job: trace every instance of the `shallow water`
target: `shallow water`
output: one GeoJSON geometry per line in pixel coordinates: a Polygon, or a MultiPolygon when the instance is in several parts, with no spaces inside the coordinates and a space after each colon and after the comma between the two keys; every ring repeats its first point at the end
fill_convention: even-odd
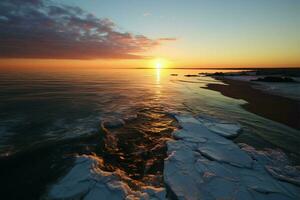
{"type": "MultiPolygon", "coordinates": [[[[201,72],[213,72],[205,70],[135,69],[113,69],[109,70],[97,69],[53,70],[42,70],[13,72],[5,71],[0,72],[0,147],[2,179],[1,185],[8,184],[7,188],[13,190],[14,178],[23,180],[19,187],[26,185],[25,190],[54,181],[63,174],[69,165],[69,159],[73,154],[94,153],[104,158],[108,170],[122,169],[133,179],[153,185],[161,184],[161,175],[165,154],[164,143],[171,137],[171,133],[174,129],[178,128],[172,114],[177,113],[185,113],[208,116],[238,122],[242,125],[244,132],[235,140],[260,148],[270,147],[284,149],[295,163],[299,163],[299,153],[300,133],[296,130],[248,112],[240,108],[245,101],[224,97],[220,93],[202,88],[208,83],[222,83],[210,77],[185,77],[184,74],[197,74],[201,72]],[[101,122],[107,121],[112,122],[120,119],[124,122],[123,126],[101,128],[101,122]],[[33,175],[38,176],[48,171],[49,176],[43,175],[41,179],[31,179],[33,175]],[[26,177],[22,170],[29,170],[26,177]],[[6,174],[2,172],[8,169],[12,170],[6,174]],[[179,74],[173,77],[169,74],[179,74]],[[29,179],[29,186],[25,180],[29,179]]],[[[34,198],[42,194],[36,193],[28,196],[34,198]]]]}

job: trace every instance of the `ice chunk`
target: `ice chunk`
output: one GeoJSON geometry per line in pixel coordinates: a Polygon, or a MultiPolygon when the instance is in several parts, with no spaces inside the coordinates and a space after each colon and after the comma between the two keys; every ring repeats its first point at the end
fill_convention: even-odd
{"type": "MultiPolygon", "coordinates": [[[[271,164],[266,157],[274,153],[256,155],[262,159],[255,159],[256,153],[249,146],[240,148],[233,142],[217,134],[209,129],[200,121],[187,116],[176,116],[182,128],[174,133],[175,141],[168,141],[168,157],[165,161],[164,178],[166,186],[177,199],[201,200],[222,199],[240,199],[245,200],[270,199],[300,199],[300,188],[290,183],[279,181],[266,170],[266,164],[271,164]]],[[[284,156],[275,153],[279,158],[284,160],[284,156]]]]}
{"type": "Polygon", "coordinates": [[[266,170],[275,178],[279,180],[284,181],[300,186],[300,171],[296,168],[298,167],[291,166],[286,155],[283,151],[271,149],[259,150],[257,150],[250,146],[245,144],[240,144],[241,148],[245,151],[247,152],[262,165],[265,166],[266,170]]]}
{"type": "Polygon", "coordinates": [[[204,125],[212,131],[219,134],[220,135],[224,137],[231,138],[238,136],[242,129],[241,129],[239,125],[232,123],[208,123],[204,125]]]}
{"type": "Polygon", "coordinates": [[[202,115],[200,116],[198,116],[197,119],[205,126],[210,130],[224,137],[228,138],[232,138],[236,137],[242,132],[242,128],[241,127],[238,123],[230,122],[213,118],[202,115]]]}
{"type": "Polygon", "coordinates": [[[177,116],[176,118],[180,123],[183,128],[175,133],[175,137],[179,138],[183,138],[184,141],[193,141],[198,143],[197,150],[204,156],[210,159],[216,160],[220,162],[225,162],[237,166],[250,168],[253,162],[250,156],[239,148],[236,144],[229,140],[215,133],[210,130],[204,125],[199,121],[192,117],[185,117],[177,116]]]}
{"type": "Polygon", "coordinates": [[[78,199],[89,200],[108,199],[112,200],[135,199],[146,199],[161,200],[166,199],[166,192],[164,188],[158,188],[146,186],[142,186],[140,191],[135,191],[130,188],[126,182],[122,181],[121,176],[126,176],[120,171],[112,172],[108,172],[101,170],[100,166],[103,166],[103,160],[95,156],[88,156],[84,155],[82,156],[78,156],[74,166],[65,177],[64,177],[56,184],[51,187],[48,195],[48,199],[78,199]]]}

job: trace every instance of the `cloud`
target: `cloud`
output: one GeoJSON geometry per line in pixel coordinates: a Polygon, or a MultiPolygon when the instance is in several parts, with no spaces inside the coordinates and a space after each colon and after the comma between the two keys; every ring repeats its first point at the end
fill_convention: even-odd
{"type": "Polygon", "coordinates": [[[137,59],[142,57],[138,55],[170,39],[164,38],[154,40],[141,35],[135,35],[131,33],[118,31],[116,24],[109,19],[101,19],[85,11],[78,7],[62,5],[55,5],[45,0],[0,0],[0,57],[5,58],[45,58],[68,59],[85,59],[108,58],[133,58],[137,59]]]}
{"type": "Polygon", "coordinates": [[[146,17],[151,16],[151,13],[150,12],[146,12],[142,14],[144,15],[142,16],[146,17]]]}
{"type": "Polygon", "coordinates": [[[175,41],[178,39],[176,38],[172,38],[174,37],[170,38],[160,38],[157,40],[163,42],[166,41],[175,41]]]}

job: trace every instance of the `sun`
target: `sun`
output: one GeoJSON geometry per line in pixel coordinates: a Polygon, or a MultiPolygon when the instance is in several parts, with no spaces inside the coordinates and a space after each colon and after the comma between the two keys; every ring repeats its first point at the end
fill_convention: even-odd
{"type": "Polygon", "coordinates": [[[166,61],[163,59],[155,59],[154,62],[154,67],[157,69],[161,69],[166,67],[166,61]]]}
{"type": "Polygon", "coordinates": [[[156,62],[155,65],[156,69],[161,69],[162,67],[162,63],[160,62],[156,62]]]}

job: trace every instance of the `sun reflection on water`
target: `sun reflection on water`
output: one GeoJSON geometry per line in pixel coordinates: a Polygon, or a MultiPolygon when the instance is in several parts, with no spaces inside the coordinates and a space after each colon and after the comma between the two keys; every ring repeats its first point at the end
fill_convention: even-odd
{"type": "Polygon", "coordinates": [[[161,77],[161,69],[160,68],[156,68],[156,84],[159,85],[160,85],[161,77]]]}

